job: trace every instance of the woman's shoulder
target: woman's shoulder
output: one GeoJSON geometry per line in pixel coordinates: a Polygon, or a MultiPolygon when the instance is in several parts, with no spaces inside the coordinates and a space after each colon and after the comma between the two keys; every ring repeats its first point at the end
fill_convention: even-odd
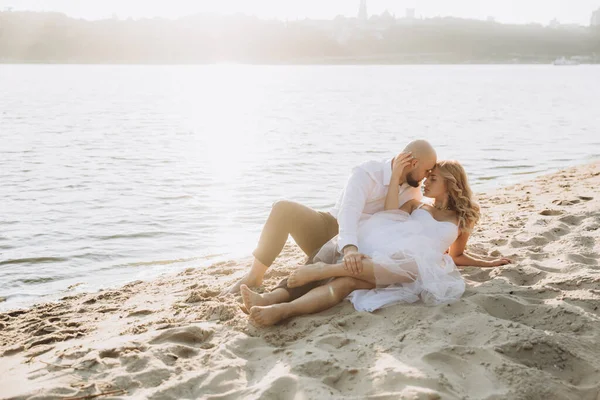
{"type": "Polygon", "coordinates": [[[448,222],[450,222],[457,226],[460,231],[460,221],[459,214],[457,211],[451,210],[446,211],[446,212],[444,220],[448,222]]]}
{"type": "Polygon", "coordinates": [[[422,206],[423,203],[421,201],[414,199],[410,199],[402,205],[401,209],[409,213],[411,213],[418,208],[422,206]]]}
{"type": "Polygon", "coordinates": [[[425,203],[422,203],[422,201],[415,199],[411,199],[409,200],[405,203],[415,207],[419,206],[425,203]]]}

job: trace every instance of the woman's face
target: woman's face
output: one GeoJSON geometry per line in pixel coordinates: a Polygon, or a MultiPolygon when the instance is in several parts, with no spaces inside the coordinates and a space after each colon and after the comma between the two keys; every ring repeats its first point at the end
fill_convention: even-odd
{"type": "Polygon", "coordinates": [[[435,167],[425,180],[424,185],[424,196],[431,198],[436,198],[446,193],[446,186],[444,180],[438,173],[438,169],[439,168],[435,167]]]}

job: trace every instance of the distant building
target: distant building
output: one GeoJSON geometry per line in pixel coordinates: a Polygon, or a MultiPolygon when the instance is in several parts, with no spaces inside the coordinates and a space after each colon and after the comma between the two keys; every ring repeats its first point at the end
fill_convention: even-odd
{"type": "Polygon", "coordinates": [[[487,22],[496,22],[495,17],[491,16],[488,16],[487,18],[487,22]]]}
{"type": "Polygon", "coordinates": [[[362,21],[366,21],[368,20],[367,5],[367,0],[361,0],[358,14],[358,19],[362,21]]]}
{"type": "Polygon", "coordinates": [[[593,12],[590,25],[593,27],[597,27],[600,26],[600,7],[599,9],[594,12],[593,12]]]}
{"type": "Polygon", "coordinates": [[[415,18],[415,9],[413,8],[407,8],[406,11],[405,18],[407,19],[411,19],[411,20],[415,18]]]}
{"type": "Polygon", "coordinates": [[[369,18],[369,30],[373,32],[377,31],[382,32],[387,30],[394,26],[396,22],[395,16],[391,14],[387,9],[380,15],[374,15],[369,18]]]}
{"type": "Polygon", "coordinates": [[[550,20],[549,27],[553,28],[557,28],[561,25],[559,21],[556,18],[551,21],[550,20]]]}

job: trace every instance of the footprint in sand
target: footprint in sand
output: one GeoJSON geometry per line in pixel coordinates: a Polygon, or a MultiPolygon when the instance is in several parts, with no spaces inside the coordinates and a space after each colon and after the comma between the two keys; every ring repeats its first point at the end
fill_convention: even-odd
{"type": "Polygon", "coordinates": [[[558,220],[568,225],[575,226],[579,225],[585,218],[586,217],[580,216],[571,215],[567,215],[563,217],[558,220]]]}
{"type": "Polygon", "coordinates": [[[575,355],[550,339],[540,339],[528,341],[519,340],[507,343],[499,347],[500,352],[513,361],[524,366],[545,372],[555,377],[572,385],[578,385],[597,384],[597,374],[594,370],[593,366],[581,358],[575,355]]]}
{"type": "Polygon", "coordinates": [[[328,345],[333,347],[339,349],[348,345],[356,341],[345,336],[337,335],[328,335],[318,340],[316,344],[323,345],[328,345]]]}
{"type": "Polygon", "coordinates": [[[563,212],[559,210],[555,210],[548,209],[541,211],[539,214],[543,216],[555,216],[562,215],[563,213],[563,212]]]}
{"type": "Polygon", "coordinates": [[[577,245],[578,246],[585,247],[589,249],[593,249],[596,243],[596,239],[594,237],[586,236],[576,236],[571,239],[573,244],[577,245]]]}
{"type": "Polygon", "coordinates": [[[576,200],[556,200],[552,201],[552,203],[560,206],[569,206],[573,205],[578,204],[582,201],[578,199],[574,199],[576,200]]]}
{"type": "Polygon", "coordinates": [[[491,272],[495,270],[489,268],[485,268],[487,269],[472,267],[467,267],[460,272],[467,280],[480,283],[489,281],[492,279],[491,272]]]}
{"type": "Polygon", "coordinates": [[[591,222],[593,223],[584,224],[586,225],[582,226],[582,229],[588,232],[593,232],[598,230],[599,228],[600,230],[600,224],[595,223],[591,222]]]}
{"type": "Polygon", "coordinates": [[[326,385],[343,393],[345,392],[348,394],[352,393],[354,387],[360,380],[358,374],[361,372],[357,369],[351,369],[341,365],[339,362],[333,361],[329,360],[314,360],[302,362],[298,365],[293,367],[291,371],[299,375],[320,380],[326,385]]]}
{"type": "Polygon", "coordinates": [[[185,359],[189,359],[194,357],[198,355],[199,353],[196,349],[183,345],[176,344],[168,348],[169,352],[175,355],[179,358],[185,359]]]}
{"type": "Polygon", "coordinates": [[[141,387],[146,388],[153,388],[158,387],[164,382],[169,380],[169,378],[175,373],[170,370],[166,368],[155,368],[133,375],[132,379],[140,384],[141,387]]]}
{"type": "MultiPolygon", "coordinates": [[[[300,383],[295,376],[283,376],[279,377],[269,384],[267,389],[255,398],[274,399],[286,399],[305,398],[302,395],[302,389],[299,390],[300,383]],[[300,396],[296,395],[300,392],[300,396]]],[[[241,398],[246,396],[234,396],[234,397],[241,398]]]]}
{"type": "MultiPolygon", "coordinates": [[[[132,353],[136,353],[143,352],[147,350],[147,346],[140,344],[131,343],[131,344],[119,347],[112,347],[99,350],[98,354],[99,358],[118,358],[125,354],[132,353]]],[[[87,354],[87,353],[80,351],[79,354],[75,353],[71,358],[76,357],[81,357],[87,354]]]]}
{"type": "Polygon", "coordinates": [[[134,317],[142,317],[150,315],[154,313],[154,311],[145,309],[143,310],[133,311],[127,315],[127,318],[134,317]]]}
{"type": "Polygon", "coordinates": [[[470,301],[480,306],[491,316],[495,318],[516,323],[507,325],[510,328],[522,328],[523,325],[535,330],[546,331],[576,335],[584,333],[588,329],[593,330],[597,324],[592,320],[577,313],[565,309],[547,305],[543,303],[543,296],[535,299],[531,297],[526,302],[522,297],[519,302],[514,298],[503,296],[474,295],[470,299],[470,301]]]}
{"type": "Polygon", "coordinates": [[[318,359],[316,360],[312,360],[301,362],[296,365],[292,367],[292,371],[302,376],[313,378],[322,378],[333,373],[336,374],[342,371],[341,366],[337,363],[328,359],[318,359]]]}
{"type": "Polygon", "coordinates": [[[592,257],[585,256],[580,254],[567,254],[567,259],[576,263],[584,264],[589,266],[598,264],[598,259],[597,261],[598,256],[592,257]]]}
{"type": "Polygon", "coordinates": [[[525,241],[517,240],[519,239],[514,239],[510,242],[510,246],[514,248],[518,248],[530,246],[544,246],[551,242],[550,241],[550,240],[543,236],[536,236],[525,241]]]}
{"type": "Polygon", "coordinates": [[[568,224],[560,223],[557,224],[553,224],[550,228],[551,229],[544,233],[551,236],[555,237],[561,237],[571,233],[571,230],[568,224]]]}
{"type": "Polygon", "coordinates": [[[508,281],[514,285],[519,286],[530,286],[534,285],[542,280],[547,276],[546,272],[534,268],[528,267],[520,267],[518,268],[508,268],[500,269],[498,276],[505,277],[508,281]]]}
{"type": "Polygon", "coordinates": [[[178,343],[190,346],[200,345],[206,342],[213,335],[214,331],[210,329],[206,329],[196,326],[187,326],[189,327],[172,329],[165,331],[150,341],[150,344],[159,344],[167,342],[174,343],[178,343]]]}
{"type": "MultiPolygon", "coordinates": [[[[451,354],[449,349],[442,349],[442,350],[430,353],[422,357],[423,361],[430,365],[437,371],[450,378],[451,382],[462,382],[461,388],[464,392],[460,394],[466,396],[473,396],[476,398],[488,398],[497,396],[502,397],[505,393],[505,389],[498,387],[499,383],[493,373],[489,372],[484,368],[473,368],[474,360],[480,359],[477,355],[467,358],[460,357],[455,354],[451,354]]],[[[483,354],[479,357],[489,359],[489,354],[483,354]]]]}

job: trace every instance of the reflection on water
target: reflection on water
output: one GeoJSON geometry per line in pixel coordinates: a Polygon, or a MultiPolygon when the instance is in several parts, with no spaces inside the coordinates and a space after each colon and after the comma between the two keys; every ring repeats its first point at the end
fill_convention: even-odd
{"type": "Polygon", "coordinates": [[[464,163],[476,191],[512,183],[561,167],[590,161],[600,154],[597,128],[600,118],[594,107],[599,68],[592,66],[573,69],[544,66],[304,66],[0,66],[0,174],[3,186],[0,219],[0,296],[9,297],[0,307],[23,305],[40,295],[63,294],[71,284],[83,283],[73,290],[92,290],[216,260],[250,254],[273,201],[286,197],[323,210],[332,206],[352,167],[364,160],[391,157],[413,138],[427,138],[435,145],[441,158],[455,158],[464,163]]]}

